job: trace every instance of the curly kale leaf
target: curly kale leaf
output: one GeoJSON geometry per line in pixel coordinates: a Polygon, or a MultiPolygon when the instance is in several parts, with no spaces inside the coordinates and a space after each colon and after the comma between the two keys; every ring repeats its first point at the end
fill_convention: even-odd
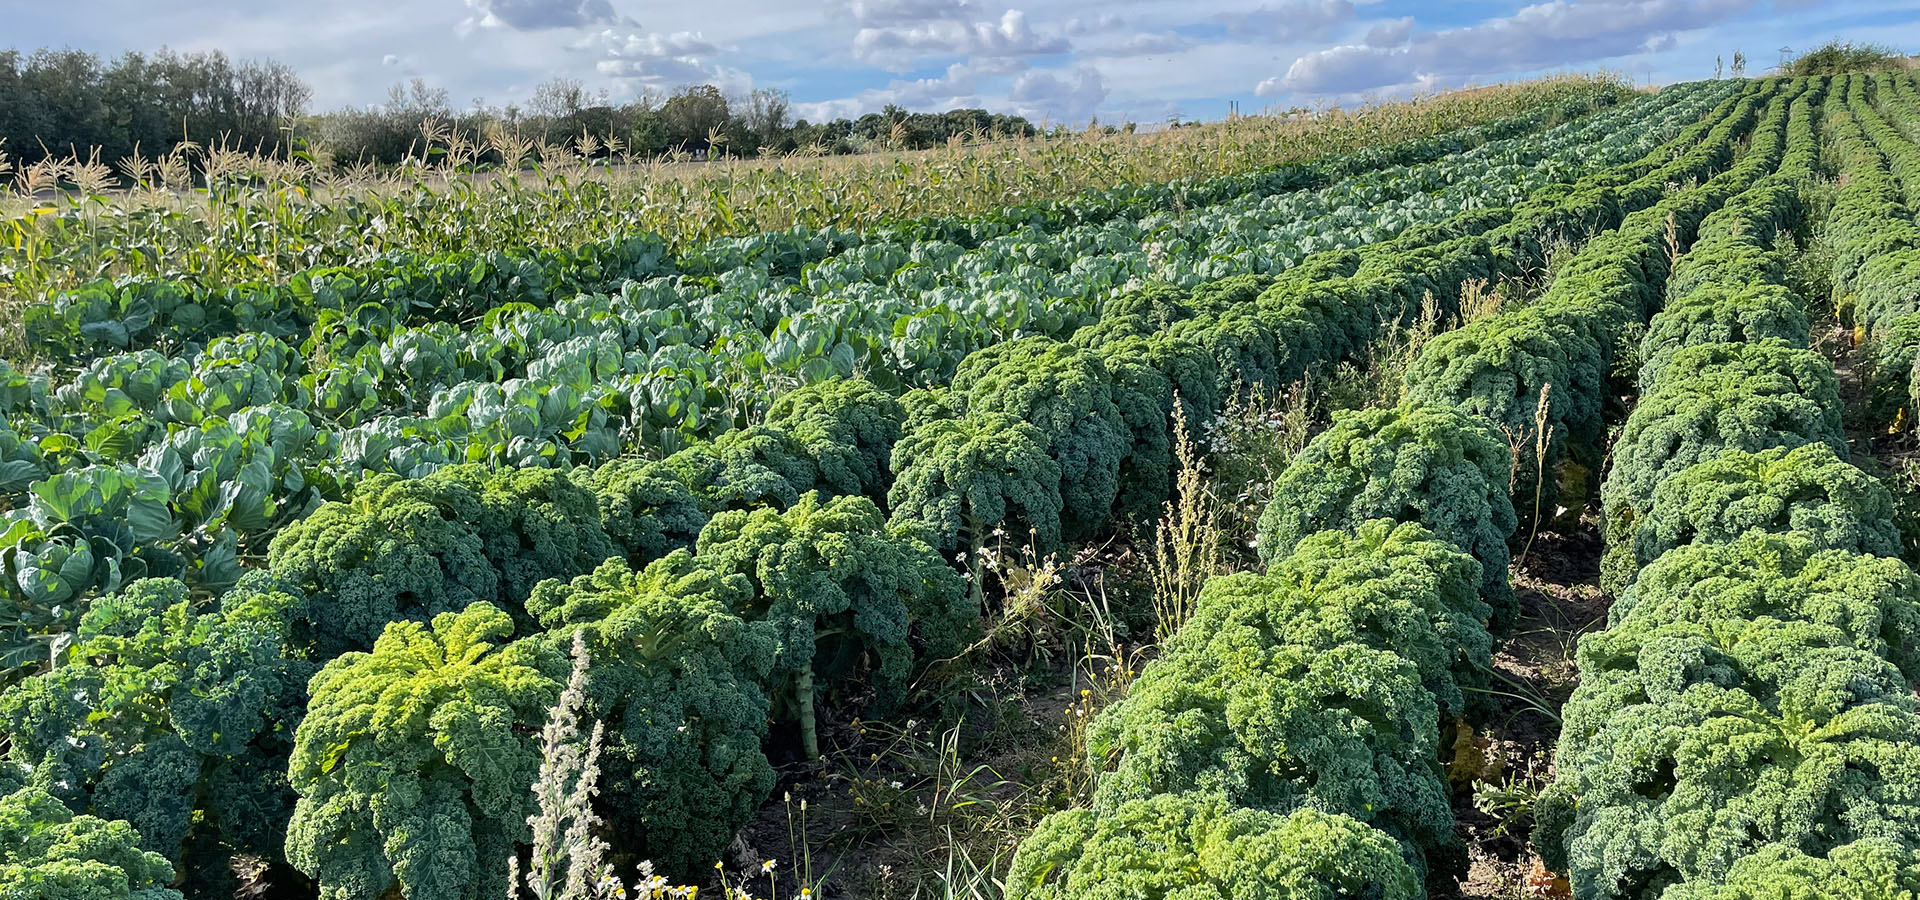
{"type": "Polygon", "coordinates": [[[1775,842],[1815,855],[1864,837],[1891,837],[1913,847],[1920,842],[1920,715],[1906,680],[1892,664],[1854,646],[1852,636],[1828,625],[1765,618],[1651,623],[1636,618],[1581,640],[1581,683],[1567,707],[1555,782],[1543,797],[1534,839],[1550,866],[1569,869],[1576,897],[1643,897],[1677,882],[1724,877],[1735,861],[1775,842]]]}
{"type": "Polygon", "coordinates": [[[1410,364],[1405,376],[1406,398],[1411,403],[1453,408],[1486,419],[1511,440],[1520,457],[1514,466],[1515,482],[1511,498],[1521,521],[1531,521],[1536,505],[1543,515],[1558,503],[1557,473],[1562,462],[1570,458],[1585,465],[1593,461],[1602,431],[1606,368],[1604,347],[1574,326],[1586,316],[1534,305],[1509,314],[1479,319],[1431,339],[1410,364]]]}
{"type": "Polygon", "coordinates": [[[324,900],[373,900],[397,888],[407,900],[465,900],[503,896],[513,843],[529,838],[527,818],[534,810],[533,785],[541,757],[534,737],[559,691],[559,683],[544,673],[559,666],[527,642],[501,645],[515,630],[508,614],[487,604],[475,604],[460,612],[438,614],[429,626],[411,620],[390,624],[369,653],[351,652],[328,663],[310,682],[312,700],[295,738],[288,778],[299,797],[288,830],[286,857],[297,868],[318,880],[324,900]]]}
{"type": "Polygon", "coordinates": [[[910,636],[915,629],[937,654],[956,651],[960,635],[977,616],[960,575],[910,530],[890,529],[877,507],[864,497],[849,496],[826,500],[816,493],[804,496],[791,510],[730,511],[715,516],[698,539],[696,563],[724,574],[746,576],[754,588],[751,598],[735,608],[746,620],[770,622],[778,638],[777,669],[792,678],[804,736],[812,730],[813,675],[847,672],[863,654],[878,661],[873,681],[883,704],[897,699],[909,676],[914,654],[910,636]]]}
{"type": "Polygon", "coordinates": [[[1805,303],[1789,289],[1777,283],[1716,282],[1673,302],[1653,318],[1641,343],[1642,366],[1637,380],[1644,394],[1655,385],[1674,354],[1687,347],[1715,343],[1755,342],[1776,338],[1793,347],[1806,348],[1812,331],[1805,303]]]}
{"type": "Polygon", "coordinates": [[[1062,501],[1061,529],[1067,540],[1089,539],[1109,524],[1118,492],[1121,466],[1133,449],[1134,437],[1120,408],[1115,404],[1113,378],[1097,355],[1045,337],[1032,337],[995,345],[972,354],[962,364],[952,384],[956,394],[964,397],[969,416],[1005,416],[1031,424],[1046,438],[1049,455],[1059,464],[1062,501]]]}
{"type": "Polygon", "coordinates": [[[1020,847],[1007,877],[1009,900],[1412,900],[1423,895],[1419,878],[1401,857],[1395,840],[1350,818],[1306,808],[1283,815],[1236,807],[1217,795],[1162,795],[1128,802],[1111,811],[1071,810],[1050,815],[1020,847]]]}
{"type": "Polygon", "coordinates": [[[1723,880],[1697,882],[1675,886],[1659,895],[1659,900],[1912,900],[1920,895],[1920,855],[1910,846],[1884,839],[1866,839],[1836,848],[1823,857],[1809,856],[1784,845],[1770,845],[1736,862],[1723,880]]]}
{"type": "Polygon", "coordinates": [[[56,798],[40,789],[26,788],[0,798],[0,896],[22,900],[180,900],[181,893],[168,887],[173,877],[173,868],[162,855],[141,849],[139,832],[126,822],[74,814],[56,798]]]}
{"type": "Polygon", "coordinates": [[[932,418],[909,431],[895,448],[893,465],[898,477],[888,497],[894,524],[918,529],[941,553],[963,548],[974,553],[989,545],[993,532],[1008,534],[1017,543],[1029,537],[1044,548],[1061,540],[1061,467],[1047,454],[1047,437],[1036,427],[1006,416],[977,415],[964,418],[932,418]]]}
{"type": "Polygon", "coordinates": [[[1751,533],[1725,543],[1699,543],[1671,550],[1645,568],[1632,586],[1611,606],[1610,619],[1616,625],[1628,622],[1720,622],[1770,618],[1829,626],[1846,635],[1852,646],[1894,663],[1909,680],[1920,680],[1920,648],[1912,645],[1911,635],[1920,633],[1920,578],[1897,560],[1825,548],[1820,537],[1796,533],[1770,534],[1751,533]]]}
{"type": "Polygon", "coordinates": [[[691,490],[709,513],[722,510],[755,508],[760,506],[789,507],[819,483],[819,465],[795,436],[782,429],[760,426],[726,433],[710,442],[698,443],[668,457],[662,464],[691,490]]]}
{"type": "Polygon", "coordinates": [[[606,725],[606,743],[602,752],[599,811],[616,854],[623,858],[651,860],[666,872],[689,878],[707,869],[766,799],[774,783],[774,770],[762,750],[771,705],[764,688],[778,652],[774,623],[745,621],[731,609],[750,606],[751,586],[744,577],[719,575],[680,552],[637,573],[616,560],[570,582],[550,581],[541,585],[530,605],[579,615],[578,619],[548,620],[553,659],[562,659],[576,631],[583,634],[592,659],[585,716],[606,725]]]}
{"type": "Polygon", "coordinates": [[[419,620],[486,601],[518,614],[538,581],[589,571],[617,552],[601,525],[601,514],[594,495],[556,471],[540,469],[490,471],[477,466],[454,466],[415,480],[378,475],[359,486],[350,502],[328,504],[274,538],[269,555],[270,568],[310,597],[311,638],[322,657],[370,646],[389,622],[419,620]]]}
{"type": "MultiPolygon", "coordinates": [[[[1233,804],[1282,814],[1306,806],[1347,815],[1384,829],[1420,851],[1452,844],[1452,814],[1437,763],[1438,711],[1418,664],[1378,645],[1394,639],[1392,634],[1362,634],[1363,628],[1432,630],[1431,620],[1410,601],[1369,621],[1354,621],[1352,605],[1315,614],[1319,593],[1272,578],[1237,574],[1208,581],[1192,617],[1136,680],[1127,698],[1102,711],[1089,732],[1088,754],[1100,770],[1095,807],[1107,812],[1130,800],[1190,791],[1220,792],[1233,804]]],[[[1433,639],[1428,637],[1429,653],[1450,660],[1433,639]]],[[[1376,584],[1374,591],[1391,592],[1389,584],[1376,584]]]]}
{"type": "Polygon", "coordinates": [[[1482,420],[1448,408],[1426,405],[1404,405],[1399,408],[1357,411],[1340,415],[1293,459],[1274,485],[1274,497],[1260,517],[1259,554],[1270,566],[1285,558],[1303,537],[1329,528],[1351,528],[1374,517],[1419,522],[1481,563],[1482,591],[1493,609],[1496,631],[1506,628],[1518,612],[1507,578],[1509,554],[1506,542],[1517,524],[1506,490],[1512,452],[1503,438],[1482,420]]]}
{"type": "Polygon", "coordinates": [[[180,581],[160,579],[141,580],[94,604],[83,618],[65,665],[29,678],[0,695],[0,719],[14,760],[31,768],[76,811],[131,822],[153,847],[175,862],[194,856],[220,857],[236,852],[276,854],[293,800],[283,771],[306,701],[306,682],[315,669],[290,645],[288,624],[304,603],[264,573],[252,573],[226,594],[218,610],[201,608],[180,581]]]}
{"type": "Polygon", "coordinates": [[[597,498],[603,528],[616,547],[633,565],[644,565],[679,548],[690,548],[709,515],[686,483],[662,461],[622,458],[594,468],[583,467],[573,470],[573,479],[597,498]]]}
{"type": "Polygon", "coordinates": [[[837,379],[807,385],[779,396],[767,414],[766,425],[788,431],[819,465],[821,488],[839,494],[862,494],[881,502],[892,479],[890,462],[893,446],[899,439],[906,415],[901,402],[863,379],[837,379]]]}
{"type": "Polygon", "coordinates": [[[1809,444],[1791,448],[1771,448],[1755,453],[1733,447],[1685,469],[1656,486],[1648,515],[1628,518],[1632,532],[1613,535],[1603,562],[1603,587],[1618,597],[1640,569],[1670,550],[1691,544],[1726,544],[1751,531],[1771,533],[1794,532],[1812,540],[1817,549],[1833,549],[1891,557],[1902,556],[1902,540],[1896,522],[1893,496],[1884,484],[1838,456],[1827,444],[1809,444]]]}
{"type": "Polygon", "coordinates": [[[1657,486],[1689,467],[1733,448],[1751,451],[1825,443],[1843,457],[1847,451],[1840,419],[1838,384],[1832,363],[1815,352],[1796,349],[1776,340],[1753,344],[1713,344],[1686,348],[1675,353],[1665,366],[1659,386],[1642,398],[1615,443],[1613,468],[1602,493],[1610,534],[1626,534],[1647,510],[1657,486]]]}

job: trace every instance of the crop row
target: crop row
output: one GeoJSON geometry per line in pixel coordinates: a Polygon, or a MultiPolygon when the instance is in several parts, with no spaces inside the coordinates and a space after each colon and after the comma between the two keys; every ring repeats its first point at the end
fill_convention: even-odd
{"type": "Polygon", "coordinates": [[[999,238],[1024,233],[1042,237],[1117,220],[1135,220],[1164,212],[1203,208],[1322,187],[1359,174],[1433,161],[1488,142],[1534,133],[1562,117],[1575,117],[1618,100],[1614,92],[1596,89],[1521,113],[1445,134],[1359,150],[1333,158],[1232,175],[1107,188],[1064,201],[1008,208],[987,215],[927,217],[860,231],[802,228],[712,240],[672,254],[658,237],[640,232],[563,250],[390,255],[354,265],[327,266],[295,273],[283,283],[206,285],[170,280],[101,281],[50,299],[27,312],[29,336],[58,356],[83,356],[113,349],[168,348],[194,350],[216,337],[265,332],[297,344],[327,314],[349,314],[368,303],[382,305],[398,326],[467,321],[499,306],[525,302],[542,308],[577,294],[616,291],[624,281],[675,275],[715,280],[744,265],[787,280],[820,263],[867,247],[939,242],[973,249],[999,238]]]}
{"type": "MultiPolygon", "coordinates": [[[[1661,176],[1659,192],[1620,191],[1643,200],[1615,213],[1615,228],[1587,242],[1541,301],[1475,320],[1426,344],[1408,370],[1402,406],[1341,415],[1290,463],[1261,522],[1266,575],[1233,575],[1208,581],[1192,614],[1119,702],[1102,713],[1089,730],[1088,753],[1097,778],[1092,807],[1049,816],[1017,853],[1007,882],[1010,898],[1316,896],[1421,897],[1423,876],[1463,871],[1466,856],[1453,827],[1449,787],[1438,762],[1441,725],[1484,714],[1494,638],[1513,617],[1506,585],[1506,545],[1526,497],[1508,493],[1513,451],[1500,429],[1510,413],[1490,400],[1487,383],[1505,383],[1513,404],[1529,401],[1528,377],[1572,393],[1605,391],[1603,378],[1562,382],[1568,356],[1605,356],[1631,321],[1645,321],[1665,282],[1666,236],[1685,244],[1701,217],[1781,163],[1792,98],[1807,84],[1769,83],[1661,176]],[[1664,190],[1672,177],[1706,183],[1677,193],[1664,190]],[[1543,330],[1553,339],[1525,342],[1499,337],[1543,330]],[[1752,146],[1735,162],[1734,147],[1751,130],[1752,146]]],[[[1559,199],[1561,213],[1595,214],[1596,195],[1577,190],[1559,199]]]]}
{"type": "MultiPolygon", "coordinates": [[[[1219,206],[1052,232],[1028,228],[975,243],[874,236],[827,259],[839,237],[818,234],[796,262],[775,254],[721,254],[708,271],[642,280],[610,296],[556,296],[529,309],[509,294],[468,306],[441,287],[426,292],[434,314],[452,317],[435,327],[407,328],[409,305],[388,294],[325,304],[331,311],[311,329],[277,334],[266,350],[244,346],[212,351],[190,344],[179,357],[131,356],[95,361],[71,382],[88,386],[144,377],[170,383],[202,368],[195,357],[259,359],[280,365],[260,373],[279,387],[276,397],[333,426],[356,426],[389,417],[402,428],[458,413],[465,385],[493,383],[520,397],[544,395],[548,372],[585,365],[610,384],[605,393],[566,405],[604,405],[619,413],[616,435],[672,451],[678,436],[710,436],[764,405],[765,385],[859,374],[880,382],[941,383],[964,354],[992,342],[1035,333],[1063,336],[1096,313],[1099,302],[1135,279],[1194,284],[1174,268],[1209,258],[1238,272],[1287,266],[1322,244],[1365,243],[1410,224],[1388,215],[1385,224],[1356,224],[1358,210],[1390,201],[1442,207],[1423,219],[1445,218],[1448,206],[1505,205],[1516,173],[1485,176],[1493,149],[1557,169],[1601,140],[1645,141],[1644,116],[1629,124],[1614,118],[1546,140],[1508,140],[1445,162],[1338,182],[1338,189],[1286,192],[1240,215],[1219,206]],[[1259,265],[1240,257],[1283,238],[1259,265]],[[464,331],[449,324],[477,319],[464,331]],[[1299,234],[1312,221],[1316,235],[1299,234]]],[[[521,435],[537,446],[568,430],[567,422],[521,435]]],[[[577,440],[546,450],[591,453],[577,440]]],[[[302,317],[281,315],[281,332],[302,317]]]]}
{"type": "MultiPolygon", "coordinates": [[[[189,363],[146,350],[103,357],[50,394],[36,380],[16,375],[0,384],[0,401],[25,428],[0,432],[0,489],[23,492],[4,535],[17,602],[32,613],[26,627],[44,629],[76,614],[79,600],[141,574],[178,575],[210,588],[231,584],[272,535],[325,500],[346,498],[349,486],[378,471],[417,477],[456,462],[559,467],[614,458],[643,406],[693,422],[707,403],[704,375],[673,368],[662,360],[700,352],[684,343],[687,329],[659,326],[650,318],[668,308],[613,315],[609,298],[596,294],[546,310],[510,307],[469,332],[407,329],[400,338],[322,375],[304,374],[304,354],[266,335],[216,340],[189,363]],[[329,404],[343,378],[358,386],[349,393],[427,413],[341,428],[327,424],[329,404]],[[647,375],[620,375],[634,356],[652,360],[647,375]],[[508,367],[527,376],[494,382],[508,367]],[[467,340],[455,352],[448,336],[467,340]]],[[[1416,310],[1426,290],[1445,296],[1467,278],[1495,275],[1478,255],[1484,234],[1510,216],[1504,207],[1455,217],[1356,252],[1322,251],[1275,279],[1223,280],[1167,312],[1142,304],[1152,289],[1107,302],[1102,322],[1146,314],[1179,321],[1177,342],[1210,347],[1220,378],[1189,375],[1179,384],[1184,395],[1203,399],[1238,380],[1286,383],[1318,360],[1339,359],[1380,326],[1416,310]],[[1450,268],[1429,284],[1396,279],[1398,249],[1424,247],[1442,239],[1450,268]],[[1258,293],[1265,312],[1204,319],[1258,293]],[[1337,292],[1314,281],[1348,275],[1337,292]]],[[[1521,206],[1521,224],[1505,231],[1516,268],[1538,265],[1550,240],[1588,228],[1587,220],[1531,215],[1521,206]]],[[[727,442],[692,441],[676,471],[717,447],[755,440],[750,433],[727,442]]],[[[1576,128],[1559,145],[1570,154],[1600,138],[1576,128]]],[[[1614,124],[1639,134],[1661,130],[1625,117],[1614,124]]],[[[1086,516],[1103,522],[1108,506],[1084,507],[1086,516]]],[[[1638,176],[1670,162],[1662,158],[1633,170],[1638,176]]],[[[730,420],[700,431],[723,434],[734,429],[730,420]]]]}
{"type": "MultiPolygon", "coordinates": [[[[70,806],[134,822],[149,843],[198,876],[219,867],[189,864],[240,850],[284,858],[318,878],[329,897],[375,898],[398,886],[411,900],[497,896],[510,845],[522,839],[539,748],[524,725],[541,721],[566,676],[566,650],[578,632],[597,662],[583,715],[604,723],[605,817],[621,858],[654,857],[679,868],[712,858],[770,789],[769,722],[812,744],[816,705],[871,682],[881,705],[898,695],[917,660],[939,657],[978,623],[982,589],[978,551],[1004,532],[1048,543],[1093,535],[1119,515],[1151,511],[1167,493],[1170,413],[1185,401],[1199,423],[1238,385],[1339,358],[1432,294],[1450,308],[1464,278],[1513,274],[1542,262],[1554,239],[1656,202],[1667,185],[1724,169],[1772,88],[1726,106],[1671,147],[1519,211],[1491,231],[1482,213],[1404,235],[1373,253],[1333,253],[1301,267],[1317,279],[1232,278],[1195,288],[1133,291],[1067,342],[1036,336],[993,346],[963,360],[951,385],[893,396],[857,379],[812,385],[781,397],[762,425],[729,433],[658,461],[631,459],[570,471],[453,466],[416,479],[377,475],[280,532],[265,562],[207,609],[177,580],[142,580],[91,605],[62,665],[0,696],[12,757],[58,788],[70,806]]],[[[1472,587],[1482,578],[1471,559],[1400,525],[1396,542],[1446,561],[1462,624],[1484,632],[1472,587]]]]}
{"type": "MultiPolygon", "coordinates": [[[[1841,162],[1850,175],[1839,187],[1826,237],[1834,250],[1832,277],[1843,311],[1867,335],[1871,364],[1865,378],[1869,391],[1868,413],[1875,424],[1888,425],[1915,402],[1913,369],[1920,352],[1920,228],[1913,213],[1920,204],[1920,149],[1873,108],[1868,93],[1876,83],[1857,78],[1848,88],[1846,115],[1838,117],[1835,131],[1841,162]]],[[[1912,78],[1890,76],[1877,82],[1880,103],[1900,121],[1920,118],[1920,101],[1915,101],[1912,78]]]]}
{"type": "MultiPolygon", "coordinates": [[[[1812,123],[1796,120],[1782,169],[1703,222],[1701,239],[1674,267],[1672,303],[1654,320],[1642,345],[1641,398],[1620,434],[1603,494],[1610,547],[1604,576],[1620,593],[1605,630],[1579,643],[1581,683],[1567,706],[1553,785],[1541,798],[1534,840],[1550,866],[1570,872],[1575,897],[1740,900],[1759,897],[1896,896],[1920,878],[1915,810],[1920,808],[1920,711],[1911,694],[1917,663],[1910,637],[1920,624],[1920,581],[1900,558],[1887,488],[1848,463],[1832,363],[1808,349],[1807,301],[1788,288],[1789,257],[1819,145],[1812,123]]],[[[1856,77],[1832,84],[1831,119],[1859,103],[1856,77]]]]}

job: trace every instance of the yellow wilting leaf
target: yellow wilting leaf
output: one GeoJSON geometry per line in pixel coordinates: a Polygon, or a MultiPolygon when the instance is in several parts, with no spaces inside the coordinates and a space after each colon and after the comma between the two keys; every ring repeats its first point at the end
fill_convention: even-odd
{"type": "Polygon", "coordinates": [[[1501,760],[1487,752],[1493,747],[1493,739],[1480,735],[1465,719],[1457,718],[1455,724],[1455,736],[1452,746],[1452,757],[1446,764],[1449,782],[1457,788],[1477,780],[1490,780],[1499,776],[1502,766],[1501,760]]]}
{"type": "Polygon", "coordinates": [[[1566,877],[1550,872],[1537,856],[1532,863],[1531,869],[1523,879],[1522,890],[1523,896],[1531,898],[1545,898],[1545,900],[1571,900],[1572,894],[1569,881],[1566,877]]]}

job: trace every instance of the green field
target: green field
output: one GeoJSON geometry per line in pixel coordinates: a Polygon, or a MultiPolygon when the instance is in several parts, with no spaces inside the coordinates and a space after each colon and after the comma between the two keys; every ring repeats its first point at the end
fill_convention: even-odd
{"type": "Polygon", "coordinates": [[[631,896],[1245,900],[1260,898],[1566,897],[1677,900],[1920,897],[1920,469],[1909,462],[1920,387],[1920,76],[1904,71],[1699,81],[1640,92],[1603,78],[1553,78],[1310,115],[1258,116],[1150,135],[1090,131],[852,157],[658,163],[428,130],[418,159],[379,171],[191,148],[106,171],[78,159],[19,167],[0,222],[0,593],[0,898],[14,900],[613,898],[631,896]]]}

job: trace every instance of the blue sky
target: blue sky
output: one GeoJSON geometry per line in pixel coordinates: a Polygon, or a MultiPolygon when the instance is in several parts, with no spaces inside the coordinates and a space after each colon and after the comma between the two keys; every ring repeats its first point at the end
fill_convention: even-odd
{"type": "Polygon", "coordinates": [[[36,4],[9,11],[8,28],[15,47],[70,46],[110,54],[130,49],[224,50],[237,57],[270,57],[294,66],[313,87],[319,109],[378,103],[392,83],[417,77],[448,91],[455,104],[518,102],[549,77],[574,77],[618,101],[703,80],[740,94],[757,87],[787,91],[801,117],[857,115],[892,102],[923,111],[975,105],[1060,123],[1220,117],[1233,101],[1244,111],[1385,97],[1555,71],[1609,69],[1646,83],[1710,77],[1716,56],[1744,50],[1756,75],[1777,62],[1782,46],[1801,49],[1832,37],[1880,42],[1920,51],[1920,6],[1909,0],[1553,0],[1549,2],[1374,0],[705,0],[175,0],[79,0],[78,5],[36,4]]]}

